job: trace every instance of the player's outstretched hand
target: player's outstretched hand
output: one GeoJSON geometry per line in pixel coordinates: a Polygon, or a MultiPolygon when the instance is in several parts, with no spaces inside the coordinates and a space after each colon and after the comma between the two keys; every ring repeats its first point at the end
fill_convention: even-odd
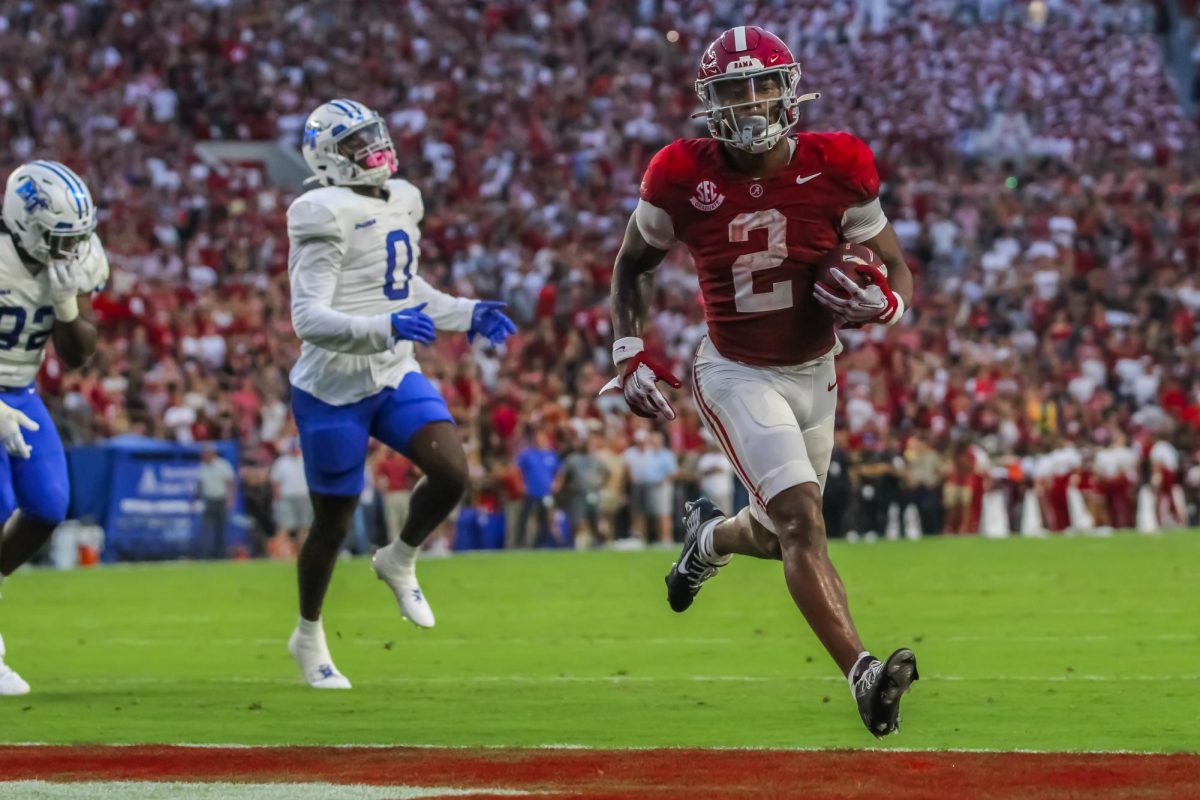
{"type": "Polygon", "coordinates": [[[897,311],[899,299],[890,288],[885,274],[871,264],[855,264],[854,269],[869,276],[872,282],[864,287],[837,268],[830,269],[830,275],[848,296],[835,295],[819,282],[814,286],[814,294],[817,300],[827,307],[835,316],[853,325],[875,322],[887,323],[897,311]]]}
{"type": "Polygon", "coordinates": [[[619,374],[601,389],[601,394],[611,389],[620,388],[631,411],[641,417],[674,420],[676,416],[673,408],[657,386],[657,381],[662,381],[674,388],[680,388],[682,384],[668,369],[649,358],[642,348],[643,344],[640,339],[629,337],[617,341],[614,345],[614,358],[619,374]]]}
{"type": "Polygon", "coordinates": [[[481,335],[488,339],[495,347],[503,344],[507,337],[517,331],[515,323],[502,312],[506,303],[498,301],[477,301],[472,313],[471,325],[468,331],[468,341],[472,343],[476,335],[481,335]]]}
{"type": "Polygon", "coordinates": [[[22,428],[32,431],[37,431],[41,426],[20,411],[0,402],[0,438],[7,453],[11,456],[22,458],[29,458],[33,449],[25,440],[22,433],[22,428]]]}
{"type": "Polygon", "coordinates": [[[391,319],[393,332],[396,340],[407,340],[427,344],[432,343],[436,338],[436,334],[433,321],[423,310],[428,303],[421,304],[393,313],[391,319]]]}

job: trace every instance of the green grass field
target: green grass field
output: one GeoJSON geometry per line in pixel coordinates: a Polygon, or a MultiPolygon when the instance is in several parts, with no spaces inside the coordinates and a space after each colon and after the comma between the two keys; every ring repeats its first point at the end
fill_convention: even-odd
{"type": "MultiPolygon", "coordinates": [[[[845,685],[789,600],[778,564],[739,559],[704,589],[692,611],[678,617],[666,607],[662,579],[673,552],[477,554],[421,565],[422,582],[438,615],[438,628],[422,632],[399,617],[391,596],[362,559],[340,563],[325,611],[333,656],[355,685],[353,692],[318,693],[303,686],[284,646],[294,622],[294,566],[276,563],[176,564],[112,567],[66,573],[25,571],[6,582],[0,617],[11,663],[33,684],[34,694],[0,701],[0,740],[7,742],[133,742],[492,745],[869,747],[877,745],[861,726],[845,685]]],[[[1154,537],[988,541],[949,540],[832,547],[864,639],[879,655],[906,644],[917,651],[922,677],[905,703],[902,733],[883,744],[912,748],[1200,751],[1196,714],[1200,699],[1200,533],[1154,537]]]]}

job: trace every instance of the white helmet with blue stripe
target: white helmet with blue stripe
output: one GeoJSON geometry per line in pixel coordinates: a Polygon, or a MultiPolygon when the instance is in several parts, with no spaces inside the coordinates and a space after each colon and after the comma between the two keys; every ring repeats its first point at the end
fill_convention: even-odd
{"type": "Polygon", "coordinates": [[[17,238],[23,250],[36,260],[46,264],[61,260],[76,261],[85,255],[97,222],[96,208],[86,184],[74,171],[59,162],[38,160],[21,166],[10,174],[0,214],[9,232],[17,238]]]}
{"type": "Polygon", "coordinates": [[[314,172],[314,179],[325,186],[382,186],[396,170],[396,154],[384,120],[378,113],[354,101],[339,99],[325,103],[312,112],[306,121],[302,146],[303,157],[314,172]]]}

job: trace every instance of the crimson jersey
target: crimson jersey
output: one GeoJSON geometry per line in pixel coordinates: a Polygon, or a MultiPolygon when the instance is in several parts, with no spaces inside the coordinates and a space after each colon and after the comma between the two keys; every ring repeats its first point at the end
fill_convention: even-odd
{"type": "Polygon", "coordinates": [[[801,133],[791,136],[796,146],[790,163],[776,175],[760,180],[733,169],[721,143],[710,139],[679,139],[658,152],[648,166],[641,185],[641,200],[667,213],[676,239],[686,244],[696,263],[710,336],[718,351],[727,358],[758,366],[787,366],[809,362],[829,352],[836,343],[830,312],[815,300],[812,292],[818,258],[843,240],[842,229],[845,211],[878,198],[879,180],[872,153],[864,142],[849,133],[801,133]]]}

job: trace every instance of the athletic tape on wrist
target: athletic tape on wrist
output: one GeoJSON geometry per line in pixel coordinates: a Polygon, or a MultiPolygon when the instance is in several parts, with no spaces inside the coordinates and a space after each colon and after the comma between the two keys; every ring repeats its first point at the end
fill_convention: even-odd
{"type": "Polygon", "coordinates": [[[60,322],[69,323],[75,320],[79,315],[79,309],[77,297],[73,295],[54,302],[55,319],[60,322]]]}
{"type": "Polygon", "coordinates": [[[889,319],[883,323],[886,326],[893,326],[902,316],[906,312],[906,307],[902,298],[897,293],[896,297],[897,305],[893,313],[889,319]]]}
{"type": "Polygon", "coordinates": [[[623,362],[644,351],[644,343],[642,339],[638,337],[624,337],[614,341],[612,353],[614,364],[619,366],[623,362]]]}

